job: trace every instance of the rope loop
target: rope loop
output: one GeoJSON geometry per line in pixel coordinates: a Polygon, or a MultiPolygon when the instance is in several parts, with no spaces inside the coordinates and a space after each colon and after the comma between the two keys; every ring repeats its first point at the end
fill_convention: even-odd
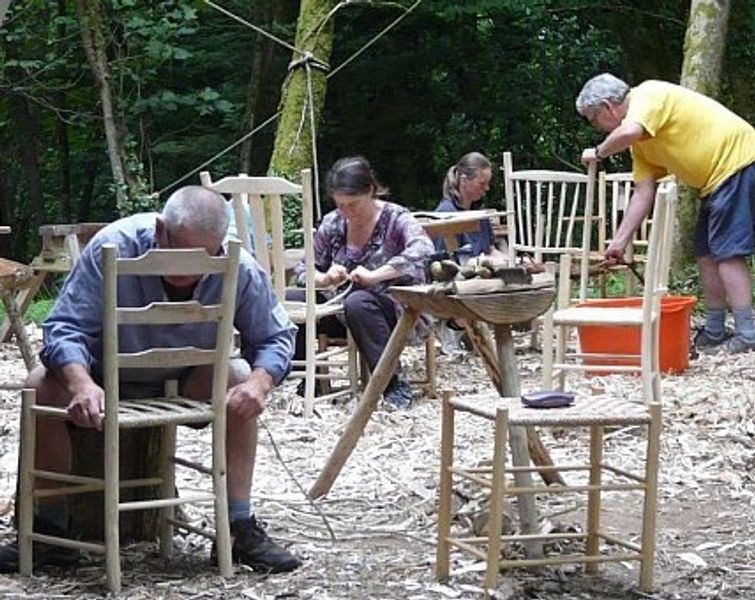
{"type": "Polygon", "coordinates": [[[297,68],[303,67],[308,68],[313,68],[325,73],[330,72],[330,65],[327,63],[317,58],[310,52],[306,50],[301,56],[290,63],[288,67],[288,72],[290,72],[297,68]]]}

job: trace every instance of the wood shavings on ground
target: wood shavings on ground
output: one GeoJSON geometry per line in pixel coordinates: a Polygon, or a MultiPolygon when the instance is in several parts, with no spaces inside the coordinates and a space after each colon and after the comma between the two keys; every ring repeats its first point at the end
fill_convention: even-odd
{"type": "MultiPolygon", "coordinates": [[[[303,496],[324,464],[355,404],[317,406],[319,416],[309,420],[287,413],[296,385],[293,381],[274,393],[260,433],[253,497],[257,515],[267,523],[269,533],[304,558],[304,567],[289,575],[261,576],[239,566],[233,579],[218,578],[209,560],[210,545],[196,535],[176,536],[176,553],[168,560],[159,557],[155,543],[139,543],[124,548],[123,598],[201,598],[278,599],[373,598],[408,599],[479,598],[482,593],[482,563],[460,553],[452,552],[452,578],[441,584],[434,577],[441,402],[421,397],[408,412],[377,411],[329,495],[313,504],[303,496]]],[[[637,564],[603,564],[596,576],[585,575],[581,567],[515,571],[503,577],[495,598],[655,598],[660,599],[751,598],[755,580],[755,354],[734,357],[699,357],[683,375],[663,377],[663,419],[655,593],[636,592],[637,564]]],[[[31,579],[0,575],[0,598],[99,598],[105,593],[103,564],[97,560],[75,571],[42,570],[31,579]]],[[[15,489],[20,391],[0,389],[0,543],[13,539],[12,516],[8,509],[15,489]]],[[[439,389],[454,388],[460,395],[493,391],[480,360],[468,354],[451,358],[438,355],[439,389]]],[[[583,497],[558,497],[538,504],[542,530],[582,530],[585,504],[583,497]]],[[[489,458],[492,448],[490,433],[476,420],[462,414],[457,425],[458,456],[477,464],[489,458]]],[[[644,445],[637,429],[624,428],[606,432],[606,450],[620,468],[639,471],[644,445]]],[[[639,382],[631,377],[609,376],[587,378],[573,377],[569,388],[579,393],[605,393],[627,398],[639,393],[639,382]]],[[[633,496],[618,494],[605,497],[603,519],[611,527],[639,531],[639,511],[633,496]]],[[[455,499],[459,514],[456,527],[485,528],[478,514],[486,506],[485,496],[471,486],[459,486],[455,499]]],[[[544,431],[543,440],[555,460],[588,452],[583,433],[571,430],[544,431]]],[[[539,389],[540,355],[528,349],[529,333],[516,337],[523,392],[539,389]]],[[[0,382],[20,382],[26,373],[15,345],[0,344],[0,382]]],[[[182,450],[198,458],[208,456],[208,432],[187,430],[180,433],[182,450]]],[[[410,375],[424,364],[422,348],[408,348],[402,360],[410,375]]],[[[180,473],[179,489],[188,491],[198,485],[192,477],[180,473]]],[[[212,514],[193,507],[187,513],[200,523],[212,514]]]]}

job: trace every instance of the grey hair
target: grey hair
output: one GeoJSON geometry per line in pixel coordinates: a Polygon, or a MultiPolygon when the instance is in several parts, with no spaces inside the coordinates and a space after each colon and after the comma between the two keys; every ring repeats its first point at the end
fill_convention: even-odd
{"type": "Polygon", "coordinates": [[[179,188],[168,199],[163,209],[162,215],[169,233],[188,230],[198,234],[222,239],[226,234],[230,219],[223,196],[213,190],[200,186],[193,185],[179,188]]]}
{"type": "Polygon", "coordinates": [[[493,169],[490,160],[484,155],[478,152],[471,152],[462,156],[456,164],[448,169],[443,185],[443,193],[444,197],[457,200],[461,199],[459,190],[461,177],[465,176],[469,179],[474,179],[481,171],[493,169]]]}
{"type": "Polygon", "coordinates": [[[609,73],[603,73],[592,78],[585,83],[576,100],[576,108],[578,113],[583,116],[586,116],[586,112],[599,107],[602,103],[607,101],[613,104],[620,104],[626,97],[630,89],[628,84],[622,80],[609,73]]]}

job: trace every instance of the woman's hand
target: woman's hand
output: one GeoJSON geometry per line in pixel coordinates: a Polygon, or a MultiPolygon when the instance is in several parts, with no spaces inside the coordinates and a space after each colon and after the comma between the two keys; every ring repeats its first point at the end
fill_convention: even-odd
{"type": "Polygon", "coordinates": [[[371,288],[382,280],[376,275],[375,271],[372,271],[360,265],[350,272],[350,276],[355,285],[364,288],[371,288]]]}
{"type": "Polygon", "coordinates": [[[337,264],[333,264],[328,270],[325,275],[326,285],[333,286],[337,286],[350,277],[347,269],[343,265],[337,264]]]}

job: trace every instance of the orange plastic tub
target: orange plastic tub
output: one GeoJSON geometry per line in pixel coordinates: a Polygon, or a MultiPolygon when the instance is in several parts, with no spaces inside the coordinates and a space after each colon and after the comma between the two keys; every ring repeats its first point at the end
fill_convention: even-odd
{"type": "MultiPolygon", "coordinates": [[[[694,296],[666,296],[662,298],[660,326],[660,368],[663,373],[681,373],[689,367],[690,316],[697,300],[694,296]]],[[[601,364],[631,365],[639,365],[640,343],[640,332],[638,328],[626,327],[586,325],[578,327],[581,352],[599,354],[611,353],[633,355],[638,358],[607,360],[600,360],[601,364]]],[[[641,307],[642,299],[638,297],[625,298],[594,299],[583,302],[579,306],[632,307],[641,307]]],[[[590,364],[590,359],[586,358],[585,363],[590,364]]],[[[599,361],[594,358],[593,365],[599,361]]]]}

